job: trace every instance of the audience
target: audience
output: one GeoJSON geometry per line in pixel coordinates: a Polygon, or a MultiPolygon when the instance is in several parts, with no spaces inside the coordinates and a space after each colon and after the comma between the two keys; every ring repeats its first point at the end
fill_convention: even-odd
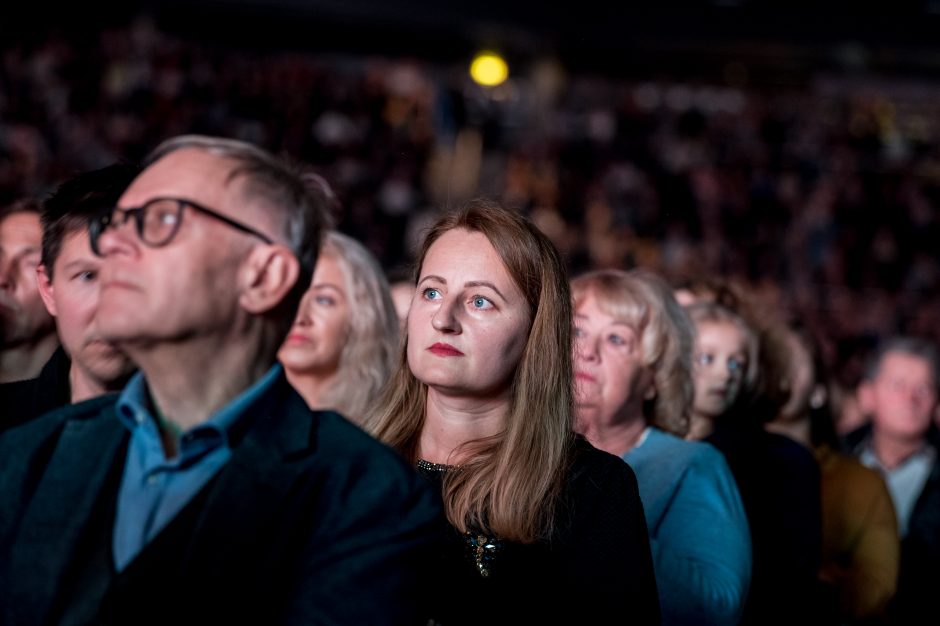
{"type": "Polygon", "coordinates": [[[571,282],[575,306],[576,359],[575,368],[578,427],[594,446],[623,458],[636,473],[648,526],[664,624],[737,624],[747,595],[751,571],[751,548],[747,521],[735,482],[722,455],[709,445],[681,439],[686,435],[693,394],[691,367],[694,329],[665,283],[649,273],[603,270],[586,274],[571,282]]]}
{"type": "Polygon", "coordinates": [[[895,594],[900,550],[897,521],[892,501],[884,481],[878,473],[867,468],[851,457],[839,452],[841,446],[835,430],[828,400],[829,388],[820,364],[821,360],[812,341],[805,333],[789,328],[783,328],[785,351],[779,358],[788,365],[785,384],[790,396],[777,417],[766,424],[767,430],[788,436],[813,451],[820,466],[822,506],[822,562],[819,576],[826,589],[829,614],[827,623],[854,624],[884,624],[886,619],[886,609],[895,594]]]}
{"type": "Polygon", "coordinates": [[[346,235],[332,231],[326,234],[311,285],[301,302],[294,324],[278,354],[289,381],[311,408],[331,408],[356,422],[361,422],[391,373],[397,352],[399,322],[383,272],[372,255],[360,244],[346,235]]]}
{"type": "Polygon", "coordinates": [[[40,223],[41,204],[31,200],[22,200],[0,210],[0,334],[0,383],[7,383],[36,377],[57,348],[58,344],[54,321],[45,308],[38,289],[36,273],[42,254],[42,227],[40,223]]]}
{"type": "Polygon", "coordinates": [[[127,186],[138,172],[137,168],[124,165],[113,165],[106,168],[78,175],[60,185],[55,194],[44,202],[41,223],[43,228],[41,261],[37,274],[39,292],[48,311],[54,318],[61,345],[43,367],[37,378],[0,385],[0,405],[5,408],[0,430],[22,423],[52,409],[121,389],[134,369],[130,360],[113,345],[101,339],[96,321],[101,259],[92,253],[88,235],[88,222],[103,210],[111,210],[127,186]]]}
{"type": "Polygon", "coordinates": [[[625,463],[594,448],[573,432],[571,302],[566,274],[558,251],[531,222],[489,201],[474,201],[439,218],[425,236],[418,257],[415,294],[408,317],[399,367],[368,423],[369,430],[414,462],[443,495],[452,540],[434,570],[440,586],[428,593],[440,600],[436,618],[441,624],[512,623],[557,623],[560,612],[584,623],[601,623],[618,614],[639,625],[660,623],[660,611],[646,525],[635,476],[625,463]]]}
{"type": "Polygon", "coordinates": [[[141,368],[119,395],[103,396],[49,413],[0,436],[0,581],[0,622],[22,624],[131,623],[138,624],[281,623],[414,624],[425,619],[431,555],[437,553],[441,511],[437,495],[413,469],[336,413],[311,411],[289,385],[275,358],[313,273],[325,217],[298,177],[265,151],[247,143],[210,137],[182,136],[159,145],[111,212],[99,214],[90,225],[91,248],[102,257],[97,322],[102,337],[124,351],[141,368]]]}
{"type": "Polygon", "coordinates": [[[59,30],[11,35],[0,65],[0,244],[0,623],[293,622],[457,624],[476,621],[558,622],[559,598],[582,613],[578,621],[606,621],[606,611],[645,624],[664,623],[735,623],[748,588],[741,624],[907,624],[933,614],[932,590],[940,588],[940,443],[936,347],[940,337],[940,261],[936,154],[940,139],[931,92],[853,77],[817,76],[784,89],[607,77],[518,72],[500,89],[482,89],[432,61],[327,56],[232,46],[164,32],[143,17],[88,33],[59,30]],[[143,174],[104,164],[143,158],[148,147],[182,131],[234,137],[286,153],[323,174],[292,173],[269,154],[241,141],[190,137],[170,142],[148,156],[143,174]],[[692,349],[684,319],[650,274],[622,272],[638,266],[675,282],[698,331],[692,349]],[[591,273],[573,282],[577,337],[573,382],[566,270],[591,273]],[[457,205],[482,192],[517,210],[477,201],[444,218],[432,207],[457,205]],[[417,259],[417,274],[402,282],[396,271],[417,259]],[[691,349],[694,394],[683,387],[691,349]],[[860,463],[839,454],[837,432],[860,463]],[[342,415],[396,450],[374,443],[342,415]]]}

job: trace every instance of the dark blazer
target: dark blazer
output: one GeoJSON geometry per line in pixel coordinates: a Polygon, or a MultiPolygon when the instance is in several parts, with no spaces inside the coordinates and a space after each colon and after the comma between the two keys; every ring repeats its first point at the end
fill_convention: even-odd
{"type": "Polygon", "coordinates": [[[151,624],[263,623],[268,624],[411,624],[426,621],[424,589],[427,562],[440,540],[442,510],[438,494],[397,455],[334,412],[311,412],[282,376],[265,409],[256,416],[237,445],[229,462],[127,568],[116,574],[110,550],[115,506],[129,434],[116,417],[114,396],[98,398],[50,413],[0,436],[0,623],[29,625],[86,623],[151,624]]]}
{"type": "MultiPolygon", "coordinates": [[[[936,598],[940,585],[940,435],[932,425],[927,434],[927,441],[937,452],[933,467],[912,511],[907,534],[902,538],[899,575],[896,596],[890,608],[894,624],[906,624],[930,623],[936,619],[929,617],[936,613],[936,598]]],[[[859,451],[861,444],[870,438],[872,426],[868,423],[845,436],[846,449],[855,454],[859,451]]]]}
{"type": "Polygon", "coordinates": [[[44,413],[71,403],[71,395],[69,377],[71,362],[61,345],[46,363],[36,378],[0,384],[0,432],[28,421],[44,413]]]}

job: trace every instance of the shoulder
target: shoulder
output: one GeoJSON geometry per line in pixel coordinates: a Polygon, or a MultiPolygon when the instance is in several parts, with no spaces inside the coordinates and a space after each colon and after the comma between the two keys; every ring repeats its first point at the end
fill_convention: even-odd
{"type": "Polygon", "coordinates": [[[60,430],[64,424],[72,422],[80,423],[95,419],[102,419],[112,414],[117,398],[117,394],[108,394],[79,403],[64,406],[45,413],[25,423],[4,432],[0,436],[0,450],[11,447],[15,450],[22,450],[25,442],[42,440],[60,430]]]}
{"type": "Polygon", "coordinates": [[[624,460],[604,451],[595,448],[582,437],[578,436],[575,440],[573,448],[571,465],[568,473],[567,480],[570,489],[591,492],[597,491],[609,493],[611,489],[618,489],[637,492],[637,480],[633,469],[624,460]]]}
{"type": "Polygon", "coordinates": [[[313,427],[309,444],[307,470],[308,476],[328,477],[329,482],[350,497],[359,496],[371,498],[383,493],[398,500],[409,500],[413,498],[432,500],[438,495],[436,490],[396,451],[380,442],[338,413],[331,411],[308,411],[304,418],[313,421],[313,427]]]}

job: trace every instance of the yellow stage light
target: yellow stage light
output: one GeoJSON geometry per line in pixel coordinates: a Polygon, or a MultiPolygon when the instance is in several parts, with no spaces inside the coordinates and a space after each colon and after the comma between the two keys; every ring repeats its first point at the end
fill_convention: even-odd
{"type": "Polygon", "coordinates": [[[492,52],[484,51],[476,55],[471,64],[470,69],[470,74],[474,81],[483,86],[494,87],[504,83],[508,76],[508,66],[504,59],[497,54],[492,52]]]}

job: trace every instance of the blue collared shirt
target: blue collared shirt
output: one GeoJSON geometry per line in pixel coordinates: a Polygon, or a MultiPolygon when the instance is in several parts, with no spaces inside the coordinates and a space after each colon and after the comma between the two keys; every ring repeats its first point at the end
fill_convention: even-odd
{"type": "Polygon", "coordinates": [[[902,539],[906,536],[914,508],[929,477],[936,459],[936,451],[932,446],[924,444],[923,448],[903,461],[892,469],[886,468],[874,452],[870,437],[859,448],[859,461],[864,465],[881,473],[885,481],[897,515],[899,535],[902,539]]]}
{"type": "Polygon", "coordinates": [[[131,433],[118,498],[112,541],[113,558],[117,571],[122,571],[139,553],[182,509],[231,458],[230,434],[233,426],[249,417],[252,408],[274,385],[281,372],[281,365],[275,364],[263,377],[203,423],[181,434],[178,441],[178,455],[172,459],[166,458],[156,420],[152,414],[147,386],[142,374],[138,373],[131,379],[118,399],[116,404],[119,417],[131,433]]]}

